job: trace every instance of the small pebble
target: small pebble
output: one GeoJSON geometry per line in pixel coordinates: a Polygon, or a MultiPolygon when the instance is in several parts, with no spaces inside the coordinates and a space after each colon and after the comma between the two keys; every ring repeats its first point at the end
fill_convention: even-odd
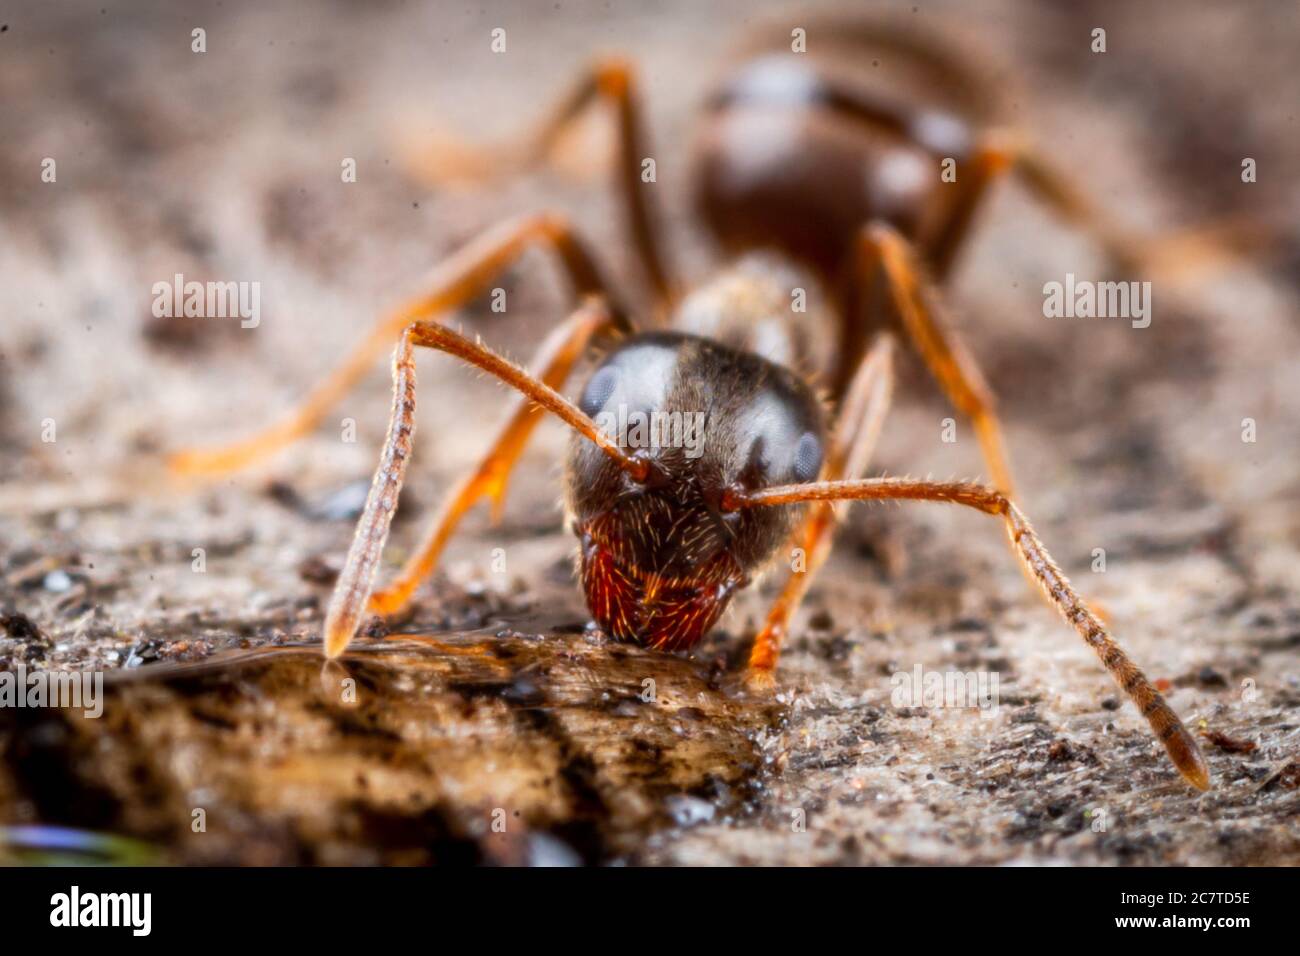
{"type": "Polygon", "coordinates": [[[55,593],[61,593],[70,589],[73,583],[71,577],[64,571],[60,569],[49,572],[45,577],[43,581],[43,587],[48,591],[55,593]]]}
{"type": "Polygon", "coordinates": [[[582,860],[574,850],[561,840],[548,834],[536,833],[529,838],[529,865],[536,867],[575,867],[582,865],[582,860]]]}
{"type": "Polygon", "coordinates": [[[369,478],[348,483],[327,496],[322,500],[311,505],[308,509],[309,516],[317,520],[330,521],[352,521],[357,519],[363,510],[370,486],[369,478]]]}
{"type": "Polygon", "coordinates": [[[667,798],[665,803],[670,814],[678,825],[685,827],[692,826],[712,819],[716,808],[710,803],[700,798],[688,795],[674,795],[667,798]]]}

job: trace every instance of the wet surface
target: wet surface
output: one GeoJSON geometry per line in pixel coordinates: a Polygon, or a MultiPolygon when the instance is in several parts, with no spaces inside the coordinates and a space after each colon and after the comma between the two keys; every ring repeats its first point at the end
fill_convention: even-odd
{"type": "Polygon", "coordinates": [[[447,637],[400,634],[362,647],[327,665],[316,646],[291,646],[224,652],[194,663],[159,663],[116,674],[107,684],[103,715],[91,720],[74,711],[0,711],[4,734],[15,735],[0,766],[5,789],[46,825],[111,832],[149,844],[168,862],[261,864],[330,863],[604,863],[632,859],[648,833],[686,818],[721,819],[750,813],[765,784],[760,739],[782,717],[775,701],[748,698],[724,674],[699,662],[608,644],[598,633],[535,635],[508,631],[447,637]]]}

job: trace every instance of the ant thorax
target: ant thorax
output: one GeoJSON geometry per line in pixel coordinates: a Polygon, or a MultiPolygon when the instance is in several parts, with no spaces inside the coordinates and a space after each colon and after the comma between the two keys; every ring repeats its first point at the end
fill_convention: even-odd
{"type": "Polygon", "coordinates": [[[808,377],[819,377],[831,368],[838,334],[836,316],[817,277],[776,252],[753,252],[738,258],[684,298],[673,313],[672,326],[679,331],[714,340],[737,351],[751,353],[808,377]]]}

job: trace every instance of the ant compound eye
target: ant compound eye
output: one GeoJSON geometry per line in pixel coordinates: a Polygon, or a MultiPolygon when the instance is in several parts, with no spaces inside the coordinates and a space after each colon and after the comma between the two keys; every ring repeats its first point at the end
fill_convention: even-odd
{"type": "Polygon", "coordinates": [[[798,482],[809,482],[816,478],[820,471],[822,463],[822,451],[821,442],[816,434],[812,432],[805,432],[798,441],[794,455],[793,468],[794,476],[798,482]]]}
{"type": "Polygon", "coordinates": [[[607,365],[596,372],[588,382],[580,399],[579,406],[584,413],[591,417],[595,417],[603,408],[617,387],[619,382],[620,372],[618,368],[607,365]]]}

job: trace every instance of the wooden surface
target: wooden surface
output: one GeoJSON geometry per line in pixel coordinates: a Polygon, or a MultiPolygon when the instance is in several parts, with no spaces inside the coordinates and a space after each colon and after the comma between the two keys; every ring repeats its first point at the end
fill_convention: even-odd
{"type": "MultiPolygon", "coordinates": [[[[629,291],[638,287],[600,157],[609,141],[600,122],[564,152],[558,169],[483,192],[430,188],[408,174],[409,145],[441,129],[488,140],[522,125],[597,51],[625,50],[639,62],[676,258],[695,279],[707,273],[710,250],[686,210],[690,119],[721,54],[751,16],[751,5],[564,5],[545,16],[340,2],[311,17],[286,4],[186,9],[161,2],[9,14],[0,53],[0,541],[0,665],[111,670],[104,717],[0,709],[0,824],[46,823],[130,837],[151,857],[186,862],[432,862],[1280,864],[1300,861],[1300,507],[1300,403],[1295,256],[1155,281],[1153,324],[1043,318],[1042,284],[1101,272],[1095,251],[1007,186],[981,219],[950,295],[954,314],[1000,395],[1025,510],[1080,589],[1103,606],[1117,635],[1192,728],[1256,744],[1248,753],[1205,743],[1217,788],[1202,796],[1183,785],[1087,648],[1025,587],[993,519],[925,504],[855,510],[797,622],[774,700],[743,694],[736,671],[773,584],[749,591],[693,660],[608,645],[588,630],[558,505],[562,429],[544,424],[516,479],[500,526],[475,511],[413,609],[328,671],[310,648],[385,426],[389,387],[383,361],[315,435],[249,473],[208,485],[176,485],[160,471],[161,451],[241,436],[285,410],[447,252],[501,217],[546,207],[571,213],[629,291]],[[224,320],[154,321],[150,287],[180,271],[189,278],[260,281],[263,317],[257,330],[224,320]],[[923,670],[997,673],[998,712],[894,706],[891,675],[923,670]],[[487,49],[494,26],[509,31],[505,56],[487,49]],[[189,52],[193,27],[207,29],[208,53],[189,52]],[[342,158],[357,159],[358,182],[340,183],[342,158]],[[45,156],[57,159],[57,183],[39,181],[45,156]],[[356,442],[341,441],[343,418],[356,420],[356,442]]],[[[1286,4],[1064,5],[895,5],[914,24],[976,41],[1002,63],[1016,115],[1046,151],[1131,227],[1150,230],[1228,213],[1295,208],[1300,149],[1295,11],[1286,4]],[[1087,50],[1095,25],[1108,28],[1107,54],[1087,50]],[[1259,182],[1240,183],[1244,156],[1258,159],[1259,182]]],[[[448,485],[473,462],[500,406],[495,385],[422,355],[420,433],[385,573],[392,573],[448,485]]],[[[945,477],[979,472],[974,439],[939,440],[947,409],[910,358],[880,450],[878,470],[945,477]]],[[[457,320],[518,358],[565,307],[563,287],[543,256],[530,256],[507,277],[508,314],[477,304],[457,320]]]]}

